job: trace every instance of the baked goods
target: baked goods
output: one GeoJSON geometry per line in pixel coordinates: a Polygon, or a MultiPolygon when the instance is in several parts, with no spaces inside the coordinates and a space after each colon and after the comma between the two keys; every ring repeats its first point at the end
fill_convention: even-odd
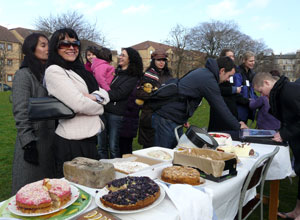
{"type": "Polygon", "coordinates": [[[230,153],[234,153],[235,154],[239,157],[249,157],[254,155],[254,151],[250,146],[249,144],[243,144],[245,143],[234,146],[220,146],[216,149],[219,151],[230,153]]]}
{"type": "Polygon", "coordinates": [[[230,134],[225,133],[209,132],[209,136],[210,135],[217,141],[219,146],[232,146],[232,139],[230,134]]]}
{"type": "Polygon", "coordinates": [[[127,174],[133,173],[141,170],[150,166],[150,165],[141,162],[129,161],[120,161],[122,162],[117,162],[113,163],[113,165],[116,171],[118,171],[127,174]]]}
{"type": "Polygon", "coordinates": [[[169,167],[165,168],[162,170],[161,179],[166,182],[174,184],[177,183],[194,185],[198,185],[201,184],[200,179],[200,173],[195,169],[190,167],[178,166],[171,166],[173,167],[169,167]]]}
{"type": "Polygon", "coordinates": [[[22,212],[27,213],[42,213],[56,209],[62,206],[68,202],[71,198],[71,189],[69,183],[66,181],[58,179],[45,179],[32,183],[28,184],[23,187],[17,192],[16,197],[16,205],[22,212]]]}
{"type": "Polygon", "coordinates": [[[112,182],[108,183],[106,187],[109,191],[109,193],[101,197],[100,200],[105,206],[115,209],[120,210],[134,210],[143,208],[150,205],[157,200],[160,195],[160,188],[157,183],[156,183],[148,177],[140,177],[128,176],[123,178],[114,180],[112,182]]]}
{"type": "Polygon", "coordinates": [[[172,158],[172,156],[167,152],[163,150],[152,150],[154,151],[150,151],[146,154],[149,156],[157,159],[164,160],[171,160],[172,158]]]}
{"type": "Polygon", "coordinates": [[[70,161],[65,162],[63,167],[64,171],[64,175],[66,179],[72,182],[76,183],[93,188],[102,188],[109,182],[115,179],[115,171],[113,165],[110,163],[104,163],[97,160],[82,157],[78,157],[70,161]]]}

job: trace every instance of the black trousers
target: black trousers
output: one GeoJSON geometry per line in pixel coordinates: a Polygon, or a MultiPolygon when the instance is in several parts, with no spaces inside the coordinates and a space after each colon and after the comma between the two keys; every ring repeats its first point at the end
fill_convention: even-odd
{"type": "Polygon", "coordinates": [[[119,137],[119,145],[121,157],[124,154],[132,154],[132,148],[133,138],[131,137],[119,137]]]}
{"type": "Polygon", "coordinates": [[[56,178],[60,178],[64,177],[63,170],[63,166],[64,162],[69,161],[77,157],[84,157],[92,159],[98,159],[97,144],[97,137],[95,136],[88,138],[80,140],[69,140],[61,137],[56,134],[55,134],[53,146],[53,150],[55,155],[55,176],[56,178]]]}

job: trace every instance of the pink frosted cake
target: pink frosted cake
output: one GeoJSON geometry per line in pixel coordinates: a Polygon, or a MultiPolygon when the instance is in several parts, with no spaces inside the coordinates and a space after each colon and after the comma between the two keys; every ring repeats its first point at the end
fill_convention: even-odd
{"type": "Polygon", "coordinates": [[[16,202],[17,206],[22,212],[27,213],[41,213],[53,210],[62,206],[68,202],[71,198],[71,189],[69,183],[66,181],[58,179],[45,179],[32,183],[28,184],[23,187],[17,192],[16,197],[16,202]]]}

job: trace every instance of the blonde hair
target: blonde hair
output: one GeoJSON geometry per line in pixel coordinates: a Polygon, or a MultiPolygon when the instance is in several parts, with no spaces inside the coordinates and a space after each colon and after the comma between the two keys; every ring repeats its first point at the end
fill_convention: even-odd
{"type": "Polygon", "coordinates": [[[253,87],[259,87],[263,86],[264,80],[269,80],[275,82],[280,78],[276,76],[272,76],[270,73],[266,72],[262,72],[255,74],[255,75],[252,81],[253,87]]]}
{"type": "Polygon", "coordinates": [[[242,57],[242,61],[244,62],[252,57],[255,57],[255,54],[254,53],[250,51],[246,51],[243,55],[242,57]]]}

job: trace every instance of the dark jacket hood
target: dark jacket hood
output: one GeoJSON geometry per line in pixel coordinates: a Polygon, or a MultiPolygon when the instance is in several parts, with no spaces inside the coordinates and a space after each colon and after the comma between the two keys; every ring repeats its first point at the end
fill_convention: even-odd
{"type": "Polygon", "coordinates": [[[219,82],[219,68],[216,60],[211,58],[208,58],[207,63],[206,61],[205,67],[210,70],[210,73],[211,71],[214,75],[217,81],[218,84],[219,82]]]}

